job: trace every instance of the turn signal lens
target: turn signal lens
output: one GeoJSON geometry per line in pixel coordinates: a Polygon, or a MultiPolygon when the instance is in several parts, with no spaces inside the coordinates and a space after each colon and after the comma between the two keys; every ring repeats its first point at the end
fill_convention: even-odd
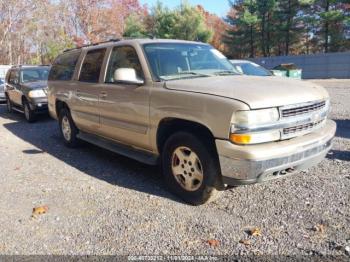
{"type": "Polygon", "coordinates": [[[244,134],[231,133],[230,135],[230,139],[232,143],[239,144],[256,144],[268,142],[276,141],[280,139],[280,131],[278,130],[273,130],[275,131],[259,132],[244,134]]]}
{"type": "Polygon", "coordinates": [[[230,136],[230,140],[235,143],[238,144],[249,144],[251,140],[251,135],[243,134],[231,134],[230,136]]]}

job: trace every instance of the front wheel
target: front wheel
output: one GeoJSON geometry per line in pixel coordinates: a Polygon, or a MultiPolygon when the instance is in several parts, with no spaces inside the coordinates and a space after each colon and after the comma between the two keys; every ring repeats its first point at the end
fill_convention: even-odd
{"type": "Polygon", "coordinates": [[[12,107],[12,103],[9,97],[10,96],[6,96],[6,100],[7,108],[8,113],[12,113],[13,111],[12,107]]]}
{"type": "Polygon", "coordinates": [[[24,101],[23,104],[25,119],[26,117],[27,122],[31,123],[35,121],[36,119],[36,117],[35,113],[30,107],[29,103],[26,101],[24,101]]]}
{"type": "Polygon", "coordinates": [[[213,200],[217,196],[218,190],[222,187],[219,163],[215,152],[208,144],[204,143],[194,135],[184,132],[179,132],[170,137],[165,144],[162,156],[162,165],[164,178],[167,185],[171,191],[187,202],[197,206],[213,200]]]}
{"type": "Polygon", "coordinates": [[[78,140],[77,136],[79,132],[78,128],[76,127],[72,118],[69,110],[65,108],[64,108],[60,111],[59,118],[59,124],[61,133],[64,140],[65,145],[69,147],[76,147],[78,146],[80,141],[78,140]]]}

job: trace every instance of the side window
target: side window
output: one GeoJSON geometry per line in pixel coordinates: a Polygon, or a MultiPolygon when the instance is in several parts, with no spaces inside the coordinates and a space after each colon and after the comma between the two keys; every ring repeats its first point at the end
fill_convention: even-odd
{"type": "Polygon", "coordinates": [[[9,74],[9,78],[8,82],[12,84],[18,84],[19,76],[18,71],[16,70],[11,70],[9,74]]]}
{"type": "Polygon", "coordinates": [[[48,79],[54,81],[68,81],[72,79],[77,62],[81,52],[70,52],[68,53],[64,53],[56,58],[54,62],[50,71],[48,79]]]}
{"type": "Polygon", "coordinates": [[[106,51],[106,49],[97,49],[95,50],[89,51],[86,55],[83,63],[82,66],[80,74],[79,81],[85,82],[96,83],[99,81],[99,78],[102,66],[103,61],[106,51]]]}
{"type": "Polygon", "coordinates": [[[125,46],[119,47],[120,46],[113,48],[109,62],[106,78],[105,82],[108,83],[114,83],[114,73],[116,69],[123,68],[132,68],[136,70],[137,76],[138,77],[142,79],[144,78],[144,77],[141,65],[137,54],[135,49],[133,47],[129,46],[125,46]]]}

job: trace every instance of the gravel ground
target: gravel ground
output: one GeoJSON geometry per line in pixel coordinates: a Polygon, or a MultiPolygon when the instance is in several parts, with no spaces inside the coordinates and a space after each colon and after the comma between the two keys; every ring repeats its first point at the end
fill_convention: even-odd
{"type": "Polygon", "coordinates": [[[308,255],[324,256],[333,255],[340,259],[348,259],[350,238],[350,81],[329,81],[317,81],[326,86],[331,95],[333,108],[331,117],[337,121],[338,129],[333,150],[319,166],[279,181],[229,189],[215,202],[198,207],[189,206],[170,194],[164,189],[158,168],[144,165],[90,145],[77,149],[68,149],[62,145],[56,122],[44,116],[37,123],[27,124],[21,114],[6,114],[5,105],[0,105],[0,230],[0,254],[49,254],[82,255],[95,254],[124,255],[128,254],[141,255],[253,255],[295,256],[308,255]],[[48,213],[31,218],[33,207],[47,205],[48,213]],[[249,236],[246,231],[255,227],[261,228],[261,236],[249,236]],[[249,245],[241,244],[240,240],[249,240],[249,245]]]}

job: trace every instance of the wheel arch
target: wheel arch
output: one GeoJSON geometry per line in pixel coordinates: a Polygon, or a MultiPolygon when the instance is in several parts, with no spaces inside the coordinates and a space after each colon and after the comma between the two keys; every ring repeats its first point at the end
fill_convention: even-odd
{"type": "Polygon", "coordinates": [[[56,98],[55,105],[55,113],[58,118],[59,116],[59,114],[62,109],[65,108],[70,111],[68,104],[64,101],[57,99],[56,98]]]}
{"type": "Polygon", "coordinates": [[[217,154],[215,143],[215,137],[210,129],[206,126],[198,122],[179,118],[169,117],[171,118],[165,118],[160,121],[158,127],[156,137],[156,141],[158,152],[161,154],[165,143],[168,138],[173,134],[177,132],[188,132],[199,137],[203,142],[212,148],[215,152],[217,154]]]}

